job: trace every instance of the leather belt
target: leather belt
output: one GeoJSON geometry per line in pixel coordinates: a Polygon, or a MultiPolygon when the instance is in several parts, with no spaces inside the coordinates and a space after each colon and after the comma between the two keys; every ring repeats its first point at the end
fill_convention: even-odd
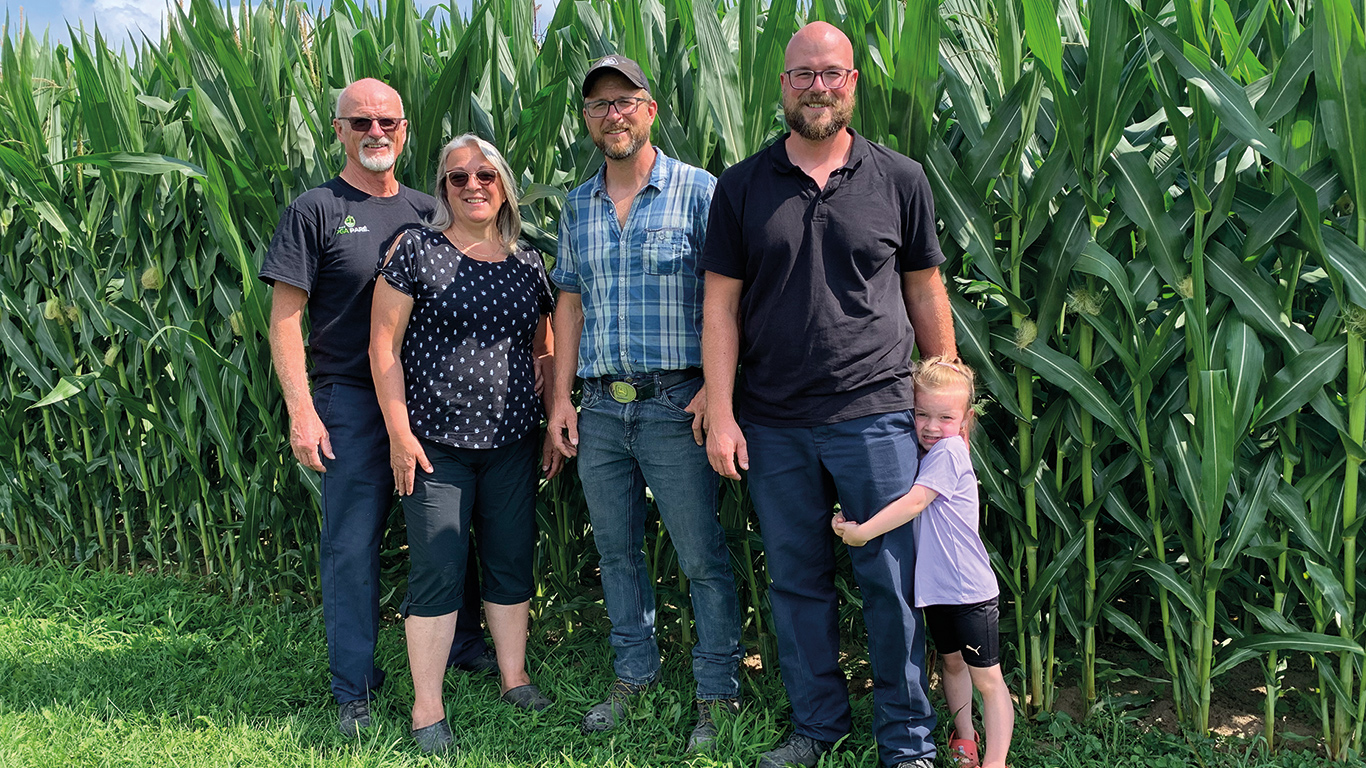
{"type": "Polygon", "coordinates": [[[597,379],[606,387],[609,395],[614,401],[624,404],[651,398],[664,391],[677,385],[702,376],[701,368],[693,368],[639,375],[606,376],[597,379]]]}

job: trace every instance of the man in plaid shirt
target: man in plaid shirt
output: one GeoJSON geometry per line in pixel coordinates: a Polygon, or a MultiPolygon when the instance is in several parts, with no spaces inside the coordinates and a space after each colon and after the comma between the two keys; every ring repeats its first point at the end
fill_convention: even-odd
{"type": "Polygon", "coordinates": [[[690,585],[698,638],[692,654],[699,717],[687,744],[692,751],[715,739],[714,713],[739,709],[738,663],[742,657],[738,601],[724,535],[717,517],[718,476],[708,462],[704,439],[706,400],[701,368],[702,281],[697,270],[715,178],[704,171],[668,157],[650,144],[650,132],[657,109],[640,66],[617,54],[594,63],[583,81],[584,117],[590,135],[606,158],[604,169],[569,194],[562,211],[558,258],[550,277],[561,290],[554,318],[557,374],[549,403],[551,437],[562,454],[576,457],[594,531],[606,604],[612,624],[616,679],[606,700],[590,709],[581,725],[588,732],[614,728],[633,698],[658,680],[661,661],[654,630],[655,600],[642,550],[648,485],[690,585]],[[570,392],[575,374],[582,378],[581,414],[575,411],[570,392]]]}

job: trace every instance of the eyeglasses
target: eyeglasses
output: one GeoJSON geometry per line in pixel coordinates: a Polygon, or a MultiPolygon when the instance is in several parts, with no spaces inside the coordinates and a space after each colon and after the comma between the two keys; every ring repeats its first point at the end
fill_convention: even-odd
{"type": "Polygon", "coordinates": [[[377,118],[363,117],[343,117],[337,119],[348,123],[353,131],[360,133],[369,133],[372,123],[377,123],[382,131],[386,133],[393,133],[405,119],[388,117],[377,118]]]}
{"type": "Polygon", "coordinates": [[[849,74],[856,70],[852,69],[835,68],[817,71],[809,69],[791,69],[784,72],[788,79],[789,85],[796,90],[806,90],[813,86],[818,74],[825,88],[832,90],[836,90],[845,86],[849,74]]]}
{"type": "Polygon", "coordinates": [[[586,114],[593,118],[602,118],[607,116],[614,106],[619,115],[624,116],[634,114],[642,104],[650,100],[638,97],[623,97],[613,100],[597,100],[585,102],[584,107],[586,114]]]}
{"type": "Polygon", "coordinates": [[[469,184],[472,176],[481,186],[491,186],[499,177],[497,171],[489,169],[481,169],[472,174],[465,171],[450,171],[445,174],[447,183],[454,188],[463,188],[469,184]]]}

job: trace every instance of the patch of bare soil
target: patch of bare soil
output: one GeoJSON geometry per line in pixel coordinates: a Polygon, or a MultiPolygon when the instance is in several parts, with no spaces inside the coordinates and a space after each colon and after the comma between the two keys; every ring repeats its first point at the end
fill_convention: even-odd
{"type": "MultiPolygon", "coordinates": [[[[1134,672],[1132,666],[1146,667],[1147,657],[1135,650],[1112,648],[1106,651],[1115,671],[1101,687],[1101,697],[1109,700],[1112,706],[1128,709],[1140,727],[1157,729],[1174,734],[1181,731],[1168,683],[1152,681],[1134,672]]],[[[1253,739],[1264,735],[1266,688],[1264,665],[1257,661],[1248,661],[1214,679],[1211,695],[1210,730],[1217,736],[1253,739]]],[[[1281,689],[1275,710],[1275,730],[1278,743],[1286,747],[1321,750],[1321,730],[1317,715],[1318,677],[1307,656],[1296,654],[1291,656],[1280,680],[1281,689]]],[[[1078,680],[1066,679],[1056,692],[1055,709],[1077,719],[1085,717],[1084,705],[1078,680]]]]}

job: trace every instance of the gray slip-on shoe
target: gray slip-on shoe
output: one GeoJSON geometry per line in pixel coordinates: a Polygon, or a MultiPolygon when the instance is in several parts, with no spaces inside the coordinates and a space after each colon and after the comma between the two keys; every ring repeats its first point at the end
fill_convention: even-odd
{"type": "Polygon", "coordinates": [[[419,750],[425,754],[441,754],[451,749],[454,744],[454,737],[447,721],[443,719],[433,724],[413,731],[411,734],[417,745],[419,750]]]}
{"type": "Polygon", "coordinates": [[[501,696],[501,700],[516,707],[535,712],[540,712],[552,705],[553,701],[539,691],[536,685],[531,684],[510,688],[501,696]]]}

